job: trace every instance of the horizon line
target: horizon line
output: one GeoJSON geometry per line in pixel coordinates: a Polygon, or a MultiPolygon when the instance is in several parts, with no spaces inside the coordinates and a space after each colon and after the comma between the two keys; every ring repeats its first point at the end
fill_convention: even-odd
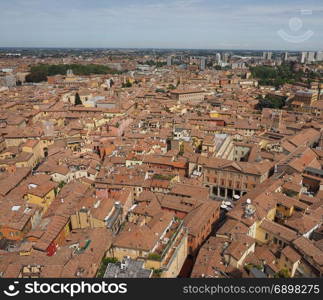
{"type": "Polygon", "coordinates": [[[176,50],[205,51],[247,51],[258,52],[262,51],[262,52],[266,51],[279,52],[306,52],[304,51],[316,52],[323,51],[319,49],[312,50],[306,49],[299,50],[293,49],[252,49],[230,48],[189,48],[155,47],[96,47],[92,46],[88,47],[64,46],[0,46],[0,49],[72,49],[76,50],[81,49],[91,49],[96,50],[94,49],[107,50],[111,49],[114,50],[176,50]]]}

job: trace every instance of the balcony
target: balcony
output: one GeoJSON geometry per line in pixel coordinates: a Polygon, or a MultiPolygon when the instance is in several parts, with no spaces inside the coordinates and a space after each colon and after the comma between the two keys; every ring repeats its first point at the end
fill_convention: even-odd
{"type": "Polygon", "coordinates": [[[162,262],[163,265],[167,265],[167,264],[169,260],[172,256],[176,248],[179,244],[181,241],[183,233],[182,231],[183,225],[183,221],[181,220],[175,220],[164,236],[158,243],[158,245],[154,252],[150,254],[149,258],[152,260],[156,260],[157,261],[162,262]]]}

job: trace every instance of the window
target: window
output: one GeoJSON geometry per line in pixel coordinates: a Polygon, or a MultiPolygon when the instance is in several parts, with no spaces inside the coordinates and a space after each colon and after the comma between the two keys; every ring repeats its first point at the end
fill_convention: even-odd
{"type": "Polygon", "coordinates": [[[213,186],[213,190],[212,188],[213,194],[217,195],[218,193],[217,187],[213,186]]]}
{"type": "Polygon", "coordinates": [[[265,233],[265,240],[268,240],[269,235],[267,234],[269,233],[265,233]]]}

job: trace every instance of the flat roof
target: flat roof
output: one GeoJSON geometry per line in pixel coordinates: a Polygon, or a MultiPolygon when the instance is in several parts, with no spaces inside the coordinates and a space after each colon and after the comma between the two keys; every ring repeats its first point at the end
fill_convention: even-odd
{"type": "Polygon", "coordinates": [[[134,260],[130,258],[124,258],[121,262],[113,263],[109,263],[107,267],[104,275],[103,278],[150,278],[152,273],[152,270],[148,269],[144,269],[144,261],[136,260],[134,260]]]}

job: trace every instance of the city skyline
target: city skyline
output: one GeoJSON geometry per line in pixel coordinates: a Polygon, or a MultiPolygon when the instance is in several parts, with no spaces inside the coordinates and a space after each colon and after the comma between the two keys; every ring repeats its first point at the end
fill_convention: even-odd
{"type": "Polygon", "coordinates": [[[59,293],[60,287],[42,281],[49,278],[82,280],[82,288],[76,289],[76,283],[62,283],[60,295],[117,294],[117,278],[127,284],[127,279],[170,278],[199,278],[205,281],[205,292],[186,282],[182,294],[206,295],[209,287],[217,289],[209,295],[293,294],[320,294],[319,278],[323,277],[323,43],[321,26],[323,7],[317,0],[311,0],[303,6],[298,0],[292,1],[232,0],[226,2],[206,0],[123,1],[47,0],[2,0],[0,4],[0,159],[0,278],[14,280],[3,292],[7,296],[59,293]],[[216,286],[219,278],[236,282],[251,282],[257,278],[267,279],[268,283],[246,284],[226,292],[231,282],[216,286]],[[97,281],[109,282],[115,289],[99,292],[97,281]],[[36,288],[29,293],[20,282],[25,278],[36,288]],[[311,278],[312,282],[299,289],[302,278],[311,278]],[[295,278],[287,287],[285,278],[295,278]]]}
{"type": "Polygon", "coordinates": [[[138,1],[108,1],[98,0],[89,2],[82,0],[73,0],[66,3],[60,0],[54,2],[35,0],[28,1],[14,0],[9,2],[0,3],[1,15],[0,24],[7,29],[0,32],[0,47],[89,48],[149,48],[172,49],[201,49],[264,50],[315,51],[323,48],[322,18],[323,12],[323,5],[318,1],[314,0],[308,1],[305,6],[301,1],[275,1],[269,4],[264,1],[256,1],[252,0],[244,1],[236,0],[223,3],[221,1],[193,0],[181,1],[177,0],[159,1],[148,0],[138,1]],[[290,42],[288,36],[292,36],[295,41],[290,42]],[[278,33],[283,32],[283,37],[278,33]]]}

